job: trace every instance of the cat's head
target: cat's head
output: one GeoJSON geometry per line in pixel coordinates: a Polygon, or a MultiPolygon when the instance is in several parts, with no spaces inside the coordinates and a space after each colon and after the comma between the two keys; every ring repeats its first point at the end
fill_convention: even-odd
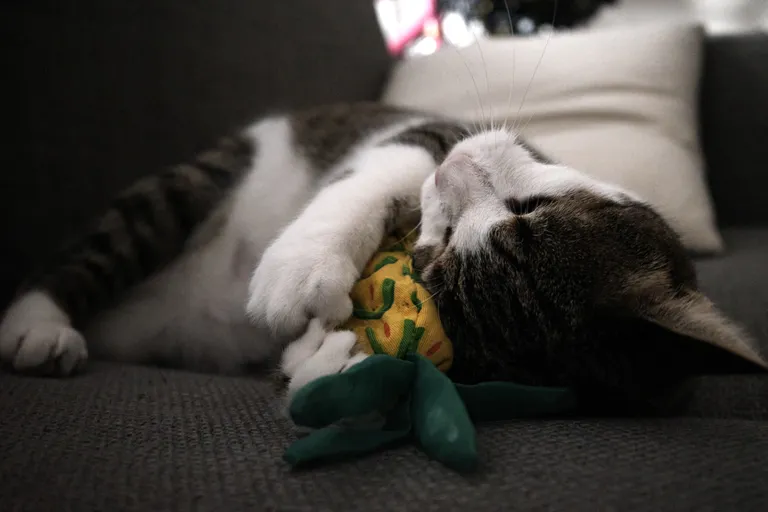
{"type": "Polygon", "coordinates": [[[657,377],[659,382],[684,374],[709,370],[735,353],[749,360],[762,363],[740,330],[721,315],[698,289],[694,267],[676,234],[652,208],[625,190],[595,180],[576,170],[542,161],[506,130],[487,131],[459,142],[422,188],[422,228],[414,253],[414,263],[437,306],[447,333],[455,344],[454,378],[461,381],[512,380],[532,384],[590,386],[632,391],[648,386],[648,377],[657,377]]]}

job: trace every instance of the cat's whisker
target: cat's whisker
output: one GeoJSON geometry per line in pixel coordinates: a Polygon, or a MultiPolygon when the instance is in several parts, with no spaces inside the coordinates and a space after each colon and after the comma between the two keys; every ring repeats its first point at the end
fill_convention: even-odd
{"type": "Polygon", "coordinates": [[[435,297],[442,293],[444,290],[444,288],[442,288],[436,292],[433,293],[428,297],[420,302],[423,304],[427,303],[435,297]]]}
{"type": "Polygon", "coordinates": [[[528,94],[534,81],[539,68],[542,62],[548,46],[551,40],[555,25],[559,2],[555,0],[551,25],[552,28],[549,33],[546,40],[541,54],[533,71],[532,76],[525,90],[519,107],[514,118],[519,121],[515,125],[517,125],[514,131],[517,132],[520,125],[519,120],[521,111],[524,106],[528,94]]]}
{"type": "Polygon", "coordinates": [[[393,245],[395,245],[399,244],[403,242],[421,227],[422,221],[420,220],[413,229],[412,229],[401,238],[393,245]]]}
{"type": "MultiPolygon", "coordinates": [[[[476,34],[472,34],[474,35],[475,45],[477,47],[481,60],[485,77],[486,87],[486,101],[490,95],[490,87],[488,73],[488,69],[487,64],[484,57],[484,53],[482,49],[482,46],[476,34]]],[[[488,107],[489,112],[486,122],[490,122],[491,130],[493,130],[494,123],[494,119],[491,104],[490,103],[488,107]]]]}
{"type": "Polygon", "coordinates": [[[533,119],[534,115],[532,112],[528,117],[526,121],[523,126],[520,127],[518,133],[522,135],[522,133],[524,133],[532,119],[533,119]]]}
{"type": "MultiPolygon", "coordinates": [[[[480,111],[480,115],[481,123],[485,123],[485,114],[482,102],[482,99],[477,83],[470,67],[467,63],[465,58],[457,47],[450,45],[461,59],[461,61],[465,68],[473,84],[477,100],[477,104],[480,111]]],[[[477,126],[475,121],[473,128],[477,130],[476,134],[483,130],[481,127],[477,126]]]]}
{"type": "MultiPolygon", "coordinates": [[[[509,118],[508,113],[511,106],[512,97],[514,90],[516,63],[516,55],[515,46],[513,43],[512,50],[512,74],[506,106],[504,113],[504,131],[509,130],[507,125],[509,118]]],[[[512,33],[512,26],[513,24],[510,9],[507,0],[504,0],[504,2],[510,29],[510,33],[512,33]]]]}
{"type": "MultiPolygon", "coordinates": [[[[466,124],[467,135],[471,136],[481,131],[480,123],[482,123],[474,118],[465,122],[466,124]]],[[[459,51],[454,47],[454,51],[462,58],[462,63],[472,79],[472,73],[459,51]]],[[[482,111],[482,106],[480,102],[480,96],[476,83],[475,88],[478,108],[482,111]]],[[[460,81],[461,79],[460,74],[454,69],[452,72],[453,78],[460,81]]],[[[459,131],[457,127],[455,131],[459,131]]]]}

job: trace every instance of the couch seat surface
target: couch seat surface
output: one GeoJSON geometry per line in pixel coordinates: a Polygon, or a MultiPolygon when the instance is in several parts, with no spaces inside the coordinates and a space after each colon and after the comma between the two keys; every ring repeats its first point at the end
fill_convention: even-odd
{"type": "Polygon", "coordinates": [[[479,475],[459,477],[409,447],[401,447],[359,460],[302,471],[290,471],[281,459],[283,449],[294,438],[289,424],[277,414],[271,386],[261,379],[225,377],[94,362],[85,375],[61,381],[0,374],[0,489],[4,510],[230,510],[289,510],[293,511],[390,510],[417,511],[547,509],[570,510],[759,510],[768,500],[768,423],[739,419],[606,419],[507,422],[479,427],[478,441],[483,463],[479,475]]]}

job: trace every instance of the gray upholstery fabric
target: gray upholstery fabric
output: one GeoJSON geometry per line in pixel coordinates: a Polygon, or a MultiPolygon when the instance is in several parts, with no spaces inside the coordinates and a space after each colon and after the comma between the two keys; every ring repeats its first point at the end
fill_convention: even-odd
{"type": "Polygon", "coordinates": [[[99,364],[83,377],[58,382],[0,374],[0,492],[3,510],[288,510],[295,511],[392,510],[413,511],[582,510],[662,511],[697,510],[761,510],[768,501],[768,423],[739,420],[704,420],[690,419],[521,421],[482,426],[477,436],[483,461],[480,473],[470,477],[459,477],[406,446],[355,461],[293,472],[281,461],[282,450],[294,437],[286,422],[277,418],[270,387],[259,381],[133,367],[99,364]]]}
{"type": "Polygon", "coordinates": [[[768,204],[765,200],[765,191],[768,187],[768,172],[765,167],[768,160],[768,97],[765,93],[768,80],[768,33],[713,37],[707,41],[700,93],[700,119],[702,143],[707,165],[711,190],[720,222],[725,225],[768,224],[768,204]]]}
{"type": "Polygon", "coordinates": [[[705,376],[694,379],[690,384],[690,392],[677,415],[686,417],[744,419],[761,420],[768,423],[768,375],[705,376]]]}
{"type": "Polygon", "coordinates": [[[167,165],[182,162],[223,135],[262,114],[277,109],[339,101],[376,99],[391,64],[370,2],[358,0],[298,0],[284,1],[232,0],[222,3],[199,0],[27,0],[4,2],[0,24],[3,57],[3,113],[6,127],[0,159],[0,242],[4,260],[0,270],[0,305],[33,263],[103,209],[109,199],[128,184],[167,165]]]}
{"type": "Polygon", "coordinates": [[[768,226],[759,228],[729,228],[722,230],[726,248],[725,254],[713,258],[698,260],[697,265],[701,290],[733,319],[743,325],[756,339],[767,352],[768,350],[768,226]]]}
{"type": "MultiPolygon", "coordinates": [[[[768,353],[768,228],[728,228],[723,230],[727,251],[725,255],[697,261],[697,267],[701,288],[728,316],[746,328],[765,353],[768,353]]],[[[713,417],[736,417],[768,420],[768,375],[740,375],[736,376],[709,376],[698,378],[692,383],[693,392],[683,411],[686,415],[713,417]]]]}

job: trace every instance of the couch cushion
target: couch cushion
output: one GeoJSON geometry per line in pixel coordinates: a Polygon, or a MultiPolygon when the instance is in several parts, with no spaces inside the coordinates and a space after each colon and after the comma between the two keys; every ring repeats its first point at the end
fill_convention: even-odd
{"type": "Polygon", "coordinates": [[[0,374],[0,485],[4,510],[269,510],[314,511],[370,510],[435,511],[467,510],[496,511],[502,503],[520,510],[757,510],[768,501],[768,422],[688,419],[521,421],[482,426],[477,434],[482,463],[480,474],[461,478],[409,447],[401,447],[355,461],[293,473],[281,459],[283,450],[294,437],[289,425],[275,414],[271,388],[262,381],[96,363],[85,376],[61,381],[0,374]]]}

